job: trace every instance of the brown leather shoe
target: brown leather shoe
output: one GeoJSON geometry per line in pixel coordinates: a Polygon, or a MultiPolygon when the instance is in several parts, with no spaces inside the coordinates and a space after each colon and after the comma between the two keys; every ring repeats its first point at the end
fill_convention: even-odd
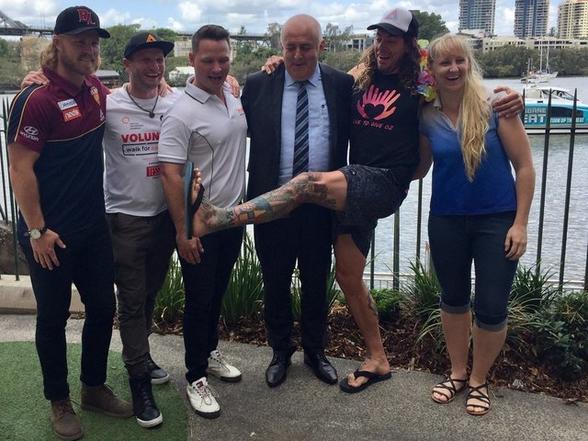
{"type": "Polygon", "coordinates": [[[112,417],[127,418],[133,415],[132,404],[117,397],[114,393],[107,385],[103,385],[92,387],[86,385],[82,383],[81,394],[81,408],[88,411],[99,412],[112,417]]]}
{"type": "Polygon", "coordinates": [[[79,417],[74,412],[70,399],[66,398],[67,399],[51,402],[51,420],[54,432],[61,440],[72,441],[80,439],[84,436],[79,417]]]}

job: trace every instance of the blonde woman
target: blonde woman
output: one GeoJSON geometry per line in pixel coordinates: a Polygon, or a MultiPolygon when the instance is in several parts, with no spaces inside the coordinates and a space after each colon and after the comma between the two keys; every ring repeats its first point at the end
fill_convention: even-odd
{"type": "Polygon", "coordinates": [[[460,391],[467,390],[466,411],[472,415],[485,415],[490,409],[487,375],[503,346],[507,330],[507,303],[518,260],[526,251],[528,215],[533,195],[535,176],[528,138],[519,118],[500,118],[492,109],[478,66],[466,41],[459,37],[448,34],[433,41],[429,49],[429,68],[436,81],[438,97],[436,101],[424,107],[420,123],[421,139],[421,161],[416,177],[424,176],[433,162],[432,194],[429,221],[429,237],[433,262],[442,288],[441,301],[441,318],[451,364],[450,376],[433,388],[432,399],[439,404],[450,403],[460,391]],[[470,307],[472,260],[475,270],[474,324],[470,307]],[[471,336],[473,341],[473,362],[469,378],[467,366],[471,336]],[[516,172],[512,177],[511,164],[516,172]]]}

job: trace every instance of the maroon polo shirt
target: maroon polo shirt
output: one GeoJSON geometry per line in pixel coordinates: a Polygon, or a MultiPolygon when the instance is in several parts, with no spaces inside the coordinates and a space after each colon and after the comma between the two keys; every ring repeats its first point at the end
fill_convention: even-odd
{"type": "MultiPolygon", "coordinates": [[[[41,154],[33,167],[38,181],[41,207],[47,226],[62,235],[79,232],[104,219],[102,139],[104,131],[107,88],[94,76],[87,76],[80,89],[50,69],[43,69],[50,82],[47,86],[33,85],[21,91],[13,100],[10,111],[8,133],[8,144],[17,143],[41,154]]],[[[27,230],[21,215],[19,221],[20,232],[27,230]]]]}

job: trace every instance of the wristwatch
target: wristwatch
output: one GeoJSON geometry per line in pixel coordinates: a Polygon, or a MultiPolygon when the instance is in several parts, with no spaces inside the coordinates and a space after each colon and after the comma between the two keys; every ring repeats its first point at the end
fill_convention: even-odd
{"type": "Polygon", "coordinates": [[[38,229],[39,228],[34,228],[30,230],[25,233],[25,237],[29,237],[32,239],[38,239],[48,230],[47,226],[43,226],[42,228],[38,229]]]}

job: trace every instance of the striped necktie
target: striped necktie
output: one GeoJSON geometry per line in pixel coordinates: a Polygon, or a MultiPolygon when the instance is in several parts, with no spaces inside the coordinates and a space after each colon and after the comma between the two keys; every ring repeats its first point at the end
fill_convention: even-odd
{"type": "Polygon", "coordinates": [[[297,98],[294,145],[293,166],[293,177],[303,172],[308,171],[309,153],[309,123],[308,100],[308,96],[306,88],[308,81],[298,81],[297,84],[299,88],[297,98]]]}

